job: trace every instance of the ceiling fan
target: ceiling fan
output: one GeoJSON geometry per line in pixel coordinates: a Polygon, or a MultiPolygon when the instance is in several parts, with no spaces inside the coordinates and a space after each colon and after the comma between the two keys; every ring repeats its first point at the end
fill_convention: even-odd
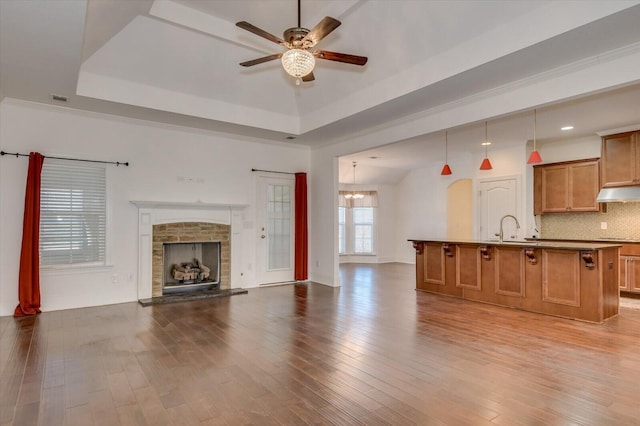
{"type": "Polygon", "coordinates": [[[236,22],[236,26],[253,33],[288,49],[284,52],[274,54],[240,63],[241,66],[248,67],[280,58],[284,69],[287,73],[296,78],[296,84],[299,85],[301,81],[307,82],[315,79],[313,72],[315,65],[315,58],[340,62],[361,66],[365,65],[368,59],[367,57],[321,50],[309,51],[319,42],[339,26],[341,22],[332,17],[326,16],[311,30],[301,27],[300,0],[298,0],[298,26],[286,29],[283,34],[283,39],[269,33],[245,21],[236,22]]]}

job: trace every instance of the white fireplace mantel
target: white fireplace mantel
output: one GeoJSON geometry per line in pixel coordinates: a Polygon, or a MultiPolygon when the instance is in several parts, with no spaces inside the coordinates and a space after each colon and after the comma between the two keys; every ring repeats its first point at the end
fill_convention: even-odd
{"type": "Polygon", "coordinates": [[[223,204],[196,202],[148,201],[130,201],[138,207],[138,300],[152,297],[152,263],[153,225],[184,222],[204,222],[231,225],[231,255],[230,288],[240,287],[241,273],[239,266],[241,262],[240,258],[242,253],[240,245],[242,239],[240,234],[243,228],[243,210],[249,205],[235,204],[223,204]]]}

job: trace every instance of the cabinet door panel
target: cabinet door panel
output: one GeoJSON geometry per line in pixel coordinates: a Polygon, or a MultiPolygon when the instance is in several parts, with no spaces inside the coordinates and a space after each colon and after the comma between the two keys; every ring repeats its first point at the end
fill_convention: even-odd
{"type": "Polygon", "coordinates": [[[520,248],[512,248],[500,247],[496,252],[496,266],[495,293],[510,296],[524,296],[524,249],[520,248]]]}
{"type": "Polygon", "coordinates": [[[636,147],[635,140],[636,138],[634,133],[609,136],[603,138],[602,153],[603,157],[602,176],[602,187],[613,187],[637,184],[636,179],[636,147]]]}
{"type": "Polygon", "coordinates": [[[619,256],[619,287],[621,291],[629,291],[629,282],[627,273],[628,257],[624,256],[619,256]]]}
{"type": "Polygon", "coordinates": [[[640,293],[640,257],[633,256],[628,258],[627,266],[628,274],[628,291],[633,292],[640,293]]]}
{"type": "Polygon", "coordinates": [[[542,168],[542,212],[565,212],[567,209],[568,193],[568,177],[567,166],[552,166],[542,168]]]}
{"type": "Polygon", "coordinates": [[[564,250],[542,249],[542,255],[543,269],[542,274],[543,280],[542,284],[543,288],[543,301],[552,303],[579,307],[581,303],[580,296],[580,253],[576,251],[564,250]]]}
{"type": "Polygon", "coordinates": [[[456,255],[456,286],[462,288],[467,288],[477,290],[481,290],[481,263],[479,250],[477,246],[467,245],[458,245],[456,255]]]}
{"type": "Polygon", "coordinates": [[[569,211],[598,211],[599,207],[596,199],[600,188],[599,181],[599,164],[596,160],[592,162],[582,163],[569,166],[568,170],[569,176],[569,211]]]}
{"type": "Polygon", "coordinates": [[[444,253],[442,248],[442,244],[438,243],[433,244],[429,243],[424,245],[424,282],[434,284],[445,285],[445,264],[444,253]]]}

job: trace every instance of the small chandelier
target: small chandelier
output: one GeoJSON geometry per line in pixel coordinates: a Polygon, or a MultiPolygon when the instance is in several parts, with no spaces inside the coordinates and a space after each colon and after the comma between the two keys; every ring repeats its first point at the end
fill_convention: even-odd
{"type": "MultiPolygon", "coordinates": [[[[343,196],[347,199],[360,199],[364,198],[364,194],[352,191],[348,193],[343,196]]],[[[355,185],[356,182],[355,175],[356,161],[353,161],[353,184],[355,185]]]]}
{"type": "Polygon", "coordinates": [[[300,79],[312,72],[315,66],[315,58],[308,50],[296,48],[292,48],[283,53],[281,59],[284,70],[290,75],[296,78],[296,84],[300,85],[300,79]]]}

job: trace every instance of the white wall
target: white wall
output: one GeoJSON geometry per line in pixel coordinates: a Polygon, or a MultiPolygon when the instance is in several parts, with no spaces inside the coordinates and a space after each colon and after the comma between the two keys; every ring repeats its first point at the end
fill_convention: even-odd
{"type": "MultiPolygon", "coordinates": [[[[108,267],[88,270],[41,271],[42,311],[137,301],[137,208],[129,202],[136,200],[246,204],[242,242],[243,259],[231,259],[241,263],[245,287],[255,285],[254,184],[251,168],[286,171],[310,171],[309,149],[225,135],[204,131],[72,110],[48,105],[28,103],[5,98],[0,105],[0,146],[3,151],[25,153],[37,151],[47,155],[130,162],[130,167],[107,166],[108,202],[108,236],[109,240],[108,267]],[[201,178],[202,183],[189,183],[187,178],[201,178]],[[118,283],[112,283],[113,274],[118,274],[118,283]],[[186,178],[179,183],[178,177],[186,178]]],[[[25,187],[28,159],[3,156],[0,163],[0,316],[11,315],[18,301],[17,288],[25,187]]]]}

